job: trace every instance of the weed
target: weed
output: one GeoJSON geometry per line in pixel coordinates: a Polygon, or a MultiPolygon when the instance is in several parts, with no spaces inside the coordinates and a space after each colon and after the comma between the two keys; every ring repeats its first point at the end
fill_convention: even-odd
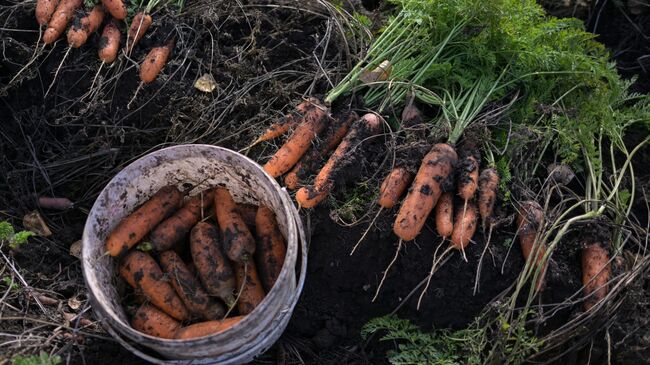
{"type": "Polygon", "coordinates": [[[38,355],[33,355],[24,357],[19,355],[14,357],[12,361],[14,365],[55,365],[60,364],[62,360],[58,355],[50,357],[46,352],[42,352],[38,355]]]}
{"type": "Polygon", "coordinates": [[[23,244],[27,243],[29,237],[33,237],[36,233],[29,231],[22,230],[24,231],[15,232],[14,228],[10,223],[5,221],[0,221],[0,242],[7,242],[11,249],[16,249],[23,244]]]}

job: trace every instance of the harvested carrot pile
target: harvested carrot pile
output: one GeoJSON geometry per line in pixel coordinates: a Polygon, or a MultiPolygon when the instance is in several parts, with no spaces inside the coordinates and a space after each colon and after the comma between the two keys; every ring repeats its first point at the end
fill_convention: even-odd
{"type": "Polygon", "coordinates": [[[164,338],[189,339],[223,332],[240,321],[257,307],[272,288],[280,274],[286,251],[286,244],[273,213],[268,207],[239,206],[225,187],[211,188],[188,198],[174,186],[165,186],[119,223],[106,240],[106,251],[118,261],[120,275],[133,290],[122,299],[124,304],[132,315],[132,326],[139,331],[152,336],[164,338]],[[255,210],[254,220],[247,223],[243,216],[250,210],[255,210]]]}

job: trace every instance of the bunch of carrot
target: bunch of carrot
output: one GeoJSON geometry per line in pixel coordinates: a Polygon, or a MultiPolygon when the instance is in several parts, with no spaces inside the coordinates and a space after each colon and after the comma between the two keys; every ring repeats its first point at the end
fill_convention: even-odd
{"type": "Polygon", "coordinates": [[[344,182],[341,173],[351,166],[361,157],[365,141],[381,132],[381,119],[375,114],[369,113],[360,118],[353,111],[343,112],[331,116],[330,111],[315,98],[309,98],[296,106],[296,114],[289,114],[280,121],[270,126],[252,145],[277,138],[294,128],[292,133],[285,142],[263,166],[265,171],[275,178],[284,175],[285,185],[292,190],[298,189],[296,199],[300,207],[311,208],[319,204],[327,198],[336,185],[344,182]],[[306,183],[307,178],[321,167],[311,186],[306,183]]]}
{"type": "Polygon", "coordinates": [[[119,274],[134,290],[140,306],[132,317],[132,327],[154,337],[186,339],[219,333],[235,325],[259,305],[274,285],[281,271],[286,251],[285,241],[272,210],[264,206],[254,206],[236,203],[229,191],[221,186],[209,189],[186,199],[181,191],[174,186],[165,186],[119,223],[106,240],[107,253],[119,260],[119,274]],[[148,242],[153,249],[152,253],[132,248],[142,242],[148,242]],[[212,206],[214,214],[208,214],[212,206]],[[215,222],[209,222],[212,216],[215,222]]]}
{"type": "MultiPolygon", "coordinates": [[[[119,23],[127,18],[127,8],[122,0],[103,0],[89,11],[85,12],[79,10],[83,4],[82,0],[37,0],[35,14],[38,24],[45,27],[43,38],[45,44],[52,44],[60,37],[71,22],[67,35],[69,49],[78,48],[85,44],[90,36],[102,26],[106,12],[113,18],[106,22],[101,35],[98,54],[103,64],[111,64],[117,57],[120,43],[121,33],[119,29],[119,23]]],[[[149,83],[154,81],[164,66],[174,46],[173,39],[162,46],[151,49],[142,64],[140,70],[140,77],[143,83],[149,83]]],[[[153,21],[148,9],[140,12],[134,16],[127,33],[125,53],[129,55],[151,25],[153,21]]]]}

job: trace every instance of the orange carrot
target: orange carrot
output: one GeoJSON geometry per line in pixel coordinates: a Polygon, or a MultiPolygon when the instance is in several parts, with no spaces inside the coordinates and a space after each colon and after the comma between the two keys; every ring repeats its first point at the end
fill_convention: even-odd
{"type": "Polygon", "coordinates": [[[464,249],[470,241],[474,234],[477,226],[477,217],[478,219],[477,209],[474,201],[466,201],[466,205],[461,209],[457,209],[453,227],[453,231],[451,237],[451,242],[454,248],[460,250],[464,250],[464,249]]]}
{"type": "Polygon", "coordinates": [[[195,317],[200,317],[209,320],[214,320],[222,318],[225,313],[224,307],[219,303],[211,299],[201,286],[201,285],[182,260],[174,251],[166,251],[160,254],[160,263],[163,270],[167,275],[176,292],[190,312],[195,317]]]}
{"type": "Polygon", "coordinates": [[[414,239],[420,232],[429,214],[436,204],[442,192],[442,186],[449,178],[457,161],[457,155],[454,148],[447,144],[441,143],[433,146],[432,150],[426,155],[420,167],[410,190],[403,202],[394,224],[393,230],[397,236],[404,240],[408,241],[414,239]]]}
{"type": "Polygon", "coordinates": [[[36,5],[35,14],[38,24],[42,26],[47,24],[50,20],[57,7],[59,0],[37,0],[36,5]]]}
{"type": "Polygon", "coordinates": [[[236,204],[227,189],[223,187],[217,187],[215,190],[215,207],[216,215],[222,235],[225,252],[232,261],[241,262],[246,260],[254,254],[255,250],[255,242],[253,236],[238,212],[236,204]]]}
{"type": "Polygon", "coordinates": [[[76,17],[73,22],[73,23],[68,32],[67,37],[69,46],[73,48],[77,48],[86,43],[89,36],[99,28],[104,18],[104,11],[102,5],[95,5],[92,9],[85,17],[76,17]]]}
{"type": "Polygon", "coordinates": [[[317,165],[321,163],[322,158],[337,147],[348,132],[352,123],[358,119],[358,115],[354,112],[350,112],[339,116],[333,120],[328,129],[326,134],[322,140],[313,145],[305,155],[293,168],[285,177],[284,181],[287,188],[291,190],[297,189],[300,184],[301,179],[305,178],[317,169],[317,165]]]}
{"type": "Polygon", "coordinates": [[[82,5],[82,0],[61,0],[52,15],[43,36],[44,44],[50,44],[57,40],[59,37],[65,30],[68,24],[74,15],[75,10],[82,5]]]}
{"type": "Polygon", "coordinates": [[[157,77],[165,65],[169,57],[174,46],[175,41],[173,39],[163,46],[155,47],[151,49],[145,59],[142,63],[140,69],[140,78],[143,83],[147,84],[155,81],[157,77]]]}
{"type": "Polygon", "coordinates": [[[209,223],[204,222],[200,222],[192,229],[190,239],[190,248],[193,261],[202,283],[209,295],[218,297],[226,303],[229,307],[234,304],[234,294],[236,283],[235,274],[230,262],[225,258],[218,237],[218,232],[215,226],[209,223]]]}
{"type": "Polygon", "coordinates": [[[110,13],[112,17],[118,20],[124,20],[127,16],[127,8],[122,0],[102,0],[102,3],[106,10],[110,13]]]}
{"type": "Polygon", "coordinates": [[[255,218],[256,227],[257,243],[256,256],[258,267],[258,273],[267,292],[271,290],[280,274],[284,261],[286,253],[286,247],[284,238],[281,233],[274,214],[272,210],[264,206],[260,206],[257,211],[256,220],[255,218]]]}
{"type": "Polygon", "coordinates": [[[149,14],[145,14],[144,12],[140,11],[134,16],[127,34],[126,50],[125,48],[126,54],[130,54],[135,46],[139,42],[146,32],[152,23],[152,18],[149,14]]]}
{"type": "Polygon", "coordinates": [[[482,225],[484,228],[486,223],[491,218],[496,200],[499,183],[499,177],[495,168],[487,168],[481,172],[479,179],[479,190],[478,205],[479,211],[482,221],[482,225]]]}
{"type": "Polygon", "coordinates": [[[317,99],[313,98],[309,98],[309,104],[306,111],[303,116],[302,120],[298,125],[291,136],[287,140],[283,146],[274,154],[264,166],[264,170],[272,176],[277,177],[287,172],[296,164],[309,148],[312,142],[320,132],[324,129],[327,124],[327,109],[319,103],[317,99]]]}
{"type": "Polygon", "coordinates": [[[409,186],[413,179],[413,175],[406,170],[406,167],[395,167],[383,181],[380,188],[379,205],[385,208],[390,209],[398,203],[399,199],[409,186]]]}
{"type": "Polygon", "coordinates": [[[458,168],[459,175],[458,182],[458,194],[462,199],[466,201],[473,198],[478,186],[479,166],[477,159],[473,155],[468,155],[460,161],[458,168]]]}
{"type": "Polygon", "coordinates": [[[234,263],[236,271],[237,281],[237,289],[241,289],[241,293],[238,294],[237,304],[239,315],[246,315],[250,313],[261,303],[265,296],[265,293],[258,275],[254,260],[250,260],[245,263],[237,262],[234,263]]]}
{"type": "MultiPolygon", "coordinates": [[[[518,234],[523,256],[525,260],[533,259],[538,267],[542,265],[543,256],[545,255],[546,247],[542,245],[538,247],[536,241],[538,230],[543,218],[543,212],[541,207],[536,201],[526,201],[521,204],[520,212],[517,217],[518,234]],[[530,258],[531,253],[536,250],[537,258],[530,258]]],[[[543,291],[544,279],[547,264],[540,268],[541,272],[536,287],[536,291],[543,291]]]]}
{"type": "Polygon", "coordinates": [[[176,333],[175,338],[178,339],[189,339],[213,335],[226,331],[245,318],[245,316],[236,316],[221,320],[202,322],[180,328],[176,333]]]}
{"type": "Polygon", "coordinates": [[[114,20],[111,20],[104,28],[102,35],[99,42],[98,49],[99,47],[98,53],[99,57],[103,62],[108,64],[112,63],[116,59],[119,48],[120,40],[120,33],[119,29],[114,20]]]}
{"type": "Polygon", "coordinates": [[[137,243],[160,222],[171,214],[179,207],[183,194],[174,186],[166,186],[157,191],[150,199],[121,221],[115,229],[111,232],[106,241],[107,250],[111,256],[116,256],[124,254],[133,246],[137,243]]]}
{"type": "Polygon", "coordinates": [[[609,252],[598,243],[590,243],[583,248],[581,254],[582,280],[584,287],[584,293],[587,297],[583,304],[584,311],[588,311],[594,306],[605,298],[608,292],[608,285],[612,272],[609,252]]]}
{"type": "Polygon", "coordinates": [[[151,256],[141,251],[134,250],[124,258],[119,269],[121,276],[134,288],[141,290],[144,295],[157,307],[169,315],[178,320],[185,320],[189,319],[190,315],[187,309],[172,287],[165,278],[161,269],[151,256]]]}
{"type": "Polygon", "coordinates": [[[450,192],[444,192],[440,197],[436,205],[435,210],[435,216],[436,228],[439,235],[444,238],[447,238],[451,236],[454,230],[454,226],[453,215],[454,211],[453,206],[453,194],[450,192]]]}
{"type": "Polygon", "coordinates": [[[306,101],[303,101],[295,107],[299,114],[297,115],[290,113],[286,115],[278,122],[274,123],[265,130],[260,137],[259,137],[249,146],[251,147],[265,141],[271,140],[279,137],[287,132],[288,130],[296,125],[300,119],[304,117],[304,113],[306,113],[309,108],[310,103],[312,99],[311,98],[306,101]]]}
{"type": "Polygon", "coordinates": [[[355,154],[358,155],[360,150],[359,146],[368,136],[373,135],[379,132],[381,127],[381,122],[378,116],[371,113],[365,115],[352,126],[349,132],[333,153],[315,178],[313,186],[302,187],[296,194],[296,200],[301,207],[311,208],[322,202],[327,196],[333,187],[335,175],[345,166],[350,165],[342,163],[345,159],[352,161],[355,154]]]}
{"type": "Polygon", "coordinates": [[[199,194],[191,198],[184,204],[182,208],[177,211],[170,217],[165,220],[153,229],[149,236],[149,240],[153,246],[158,251],[163,251],[168,250],[185,237],[196,223],[202,218],[202,214],[212,203],[214,199],[214,194],[213,190],[209,190],[201,194],[199,194]]]}
{"type": "Polygon", "coordinates": [[[160,310],[150,305],[141,305],[134,315],[131,323],[133,328],[143,333],[156,337],[170,339],[174,338],[177,331],[180,327],[180,323],[160,310]]]}

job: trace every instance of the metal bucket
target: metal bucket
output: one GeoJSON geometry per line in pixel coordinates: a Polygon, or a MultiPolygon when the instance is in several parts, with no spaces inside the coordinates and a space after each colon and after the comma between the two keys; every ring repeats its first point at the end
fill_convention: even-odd
{"type": "Polygon", "coordinates": [[[156,151],[141,158],[126,167],[112,179],[99,195],[89,214],[83,233],[82,260],[83,272],[92,308],[106,330],[129,351],[150,362],[164,364],[239,364],[248,362],[263,353],[277,341],[287,325],[304,284],[307,260],[307,242],[299,216],[287,192],[256,163],[241,154],[219,147],[207,145],[180,145],[156,151]],[[188,183],[207,187],[219,184],[225,184],[238,202],[264,204],[273,210],[287,244],[287,252],[282,270],[276,283],[256,309],[233,327],[222,333],[196,339],[180,340],[163,339],[147,335],[132,328],[120,302],[116,287],[119,278],[117,272],[117,260],[105,254],[105,238],[121,220],[160,188],[171,183],[180,185],[188,183]]]}

